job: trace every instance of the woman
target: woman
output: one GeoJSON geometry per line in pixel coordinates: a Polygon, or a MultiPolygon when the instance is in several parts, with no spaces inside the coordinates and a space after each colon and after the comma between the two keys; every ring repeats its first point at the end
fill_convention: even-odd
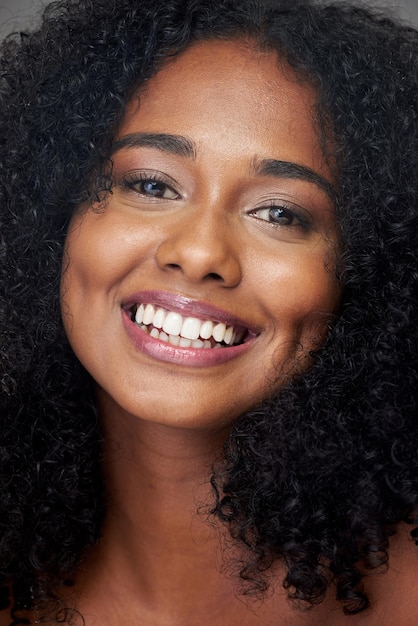
{"type": "Polygon", "coordinates": [[[359,7],[305,2],[236,0],[206,1],[69,0],[48,6],[40,30],[3,43],[1,101],[1,403],[1,572],[4,594],[2,624],[38,623],[175,625],[196,624],[324,626],[413,624],[417,609],[415,536],[418,481],[416,406],[417,191],[417,32],[359,7]]]}

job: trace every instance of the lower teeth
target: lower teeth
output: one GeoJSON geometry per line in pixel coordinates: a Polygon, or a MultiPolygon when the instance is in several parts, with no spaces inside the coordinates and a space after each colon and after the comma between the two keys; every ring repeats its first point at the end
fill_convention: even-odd
{"type": "Polygon", "coordinates": [[[165,332],[161,331],[154,327],[150,331],[147,325],[141,324],[138,326],[147,334],[154,338],[167,343],[171,345],[185,348],[210,349],[215,349],[223,347],[221,343],[216,342],[213,346],[209,340],[199,340],[201,339],[193,340],[188,339],[175,335],[167,335],[165,332]]]}

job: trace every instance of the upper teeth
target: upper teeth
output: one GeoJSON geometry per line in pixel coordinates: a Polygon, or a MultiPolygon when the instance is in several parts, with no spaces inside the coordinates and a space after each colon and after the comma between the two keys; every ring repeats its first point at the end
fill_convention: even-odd
{"type": "Polygon", "coordinates": [[[228,345],[232,345],[237,339],[237,332],[235,332],[233,326],[228,326],[224,323],[207,320],[203,320],[193,317],[184,317],[180,314],[176,312],[166,310],[162,308],[156,308],[150,304],[140,304],[135,315],[135,321],[137,324],[152,325],[158,329],[162,329],[167,335],[174,336],[179,336],[191,340],[197,340],[200,338],[206,341],[212,337],[218,343],[223,342],[228,345]]]}

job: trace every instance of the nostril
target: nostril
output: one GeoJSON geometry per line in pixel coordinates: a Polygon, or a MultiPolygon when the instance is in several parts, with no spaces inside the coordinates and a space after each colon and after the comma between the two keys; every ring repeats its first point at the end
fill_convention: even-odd
{"type": "Polygon", "coordinates": [[[165,237],[156,250],[155,259],[158,267],[164,271],[171,272],[178,275],[182,274],[188,280],[195,282],[205,281],[208,285],[210,283],[227,286],[235,286],[241,279],[241,271],[240,260],[225,242],[218,239],[206,237],[202,240],[198,239],[193,235],[195,241],[183,240],[185,229],[179,234],[165,237]]]}
{"type": "Polygon", "coordinates": [[[223,281],[223,279],[219,274],[212,272],[211,272],[206,275],[207,280],[208,279],[220,281],[223,281]]]}
{"type": "MultiPolygon", "coordinates": [[[[215,272],[208,272],[204,277],[203,275],[203,279],[209,280],[213,280],[223,282],[223,279],[221,275],[215,272]]],[[[171,263],[167,263],[165,268],[168,268],[172,270],[181,270],[182,266],[179,264],[171,263]]]]}

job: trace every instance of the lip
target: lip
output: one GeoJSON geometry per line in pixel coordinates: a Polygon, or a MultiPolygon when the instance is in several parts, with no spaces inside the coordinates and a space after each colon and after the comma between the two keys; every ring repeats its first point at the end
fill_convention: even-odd
{"type": "Polygon", "coordinates": [[[237,357],[249,349],[257,337],[256,331],[251,329],[241,320],[212,305],[194,300],[180,295],[166,292],[144,291],[132,295],[124,301],[121,309],[123,323],[127,334],[137,350],[157,360],[178,365],[194,367],[207,367],[225,363],[237,357]],[[131,320],[129,310],[135,303],[144,303],[158,305],[169,310],[203,319],[208,319],[248,329],[251,336],[246,342],[235,346],[206,349],[202,348],[180,348],[154,338],[147,334],[131,320]]]}
{"type": "Polygon", "coordinates": [[[259,331],[257,329],[249,327],[247,323],[237,317],[232,315],[213,305],[192,299],[181,295],[168,292],[152,291],[143,291],[130,295],[122,304],[122,308],[126,311],[135,304],[140,303],[157,305],[169,310],[175,312],[204,320],[210,320],[224,323],[228,325],[247,329],[253,335],[257,335],[259,331]]]}

